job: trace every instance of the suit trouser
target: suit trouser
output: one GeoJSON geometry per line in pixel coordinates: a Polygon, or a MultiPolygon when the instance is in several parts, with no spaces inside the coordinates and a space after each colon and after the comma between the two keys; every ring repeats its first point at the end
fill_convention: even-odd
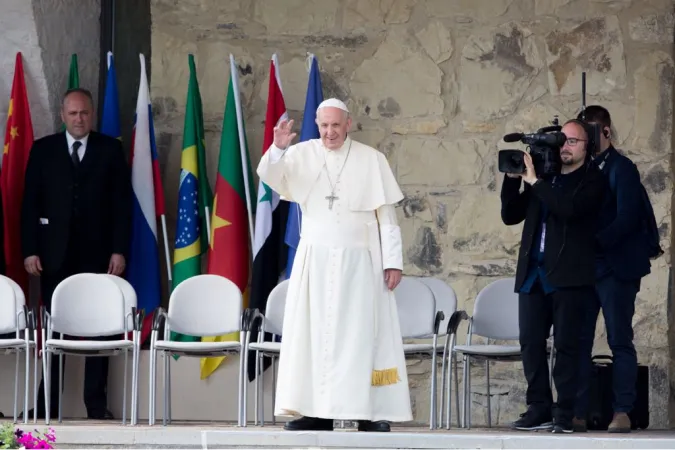
{"type": "Polygon", "coordinates": [[[559,289],[551,294],[545,294],[537,281],[530,294],[519,294],[519,309],[520,341],[524,371],[527,382],[526,400],[528,407],[545,416],[552,415],[555,419],[571,421],[573,413],[577,389],[579,338],[578,332],[579,322],[582,315],[582,303],[592,301],[593,290],[592,286],[559,289]],[[549,372],[547,352],[547,342],[552,324],[554,329],[554,343],[556,355],[553,371],[553,378],[558,395],[557,406],[554,412],[552,392],[549,382],[549,372]]]}
{"type": "MultiPolygon", "coordinates": [[[[107,385],[109,361],[109,357],[87,357],[85,363],[84,392],[84,401],[88,414],[102,414],[107,409],[107,385]]],[[[52,295],[57,285],[67,277],[77,273],[88,272],[94,272],[80,262],[78,248],[69,248],[68,255],[68,260],[61,269],[53,272],[44,272],[40,275],[42,303],[51,314],[52,295]]],[[[56,354],[52,358],[50,388],[50,416],[56,417],[58,412],[59,358],[56,354]]],[[[45,409],[44,400],[44,378],[40,383],[38,394],[38,414],[41,415],[45,409]]],[[[90,337],[91,340],[109,340],[118,339],[117,335],[108,337],[90,337]]],[[[64,372],[66,360],[65,354],[63,360],[64,372]]]]}
{"type": "Polygon", "coordinates": [[[592,352],[598,315],[601,308],[603,313],[607,334],[607,340],[613,356],[613,391],[614,395],[613,408],[614,412],[630,412],[633,408],[636,396],[637,364],[637,356],[633,341],[634,336],[632,321],[635,310],[635,300],[640,288],[640,280],[624,281],[617,279],[612,273],[597,280],[594,299],[584,305],[584,321],[581,328],[579,372],[579,386],[575,411],[575,417],[586,418],[589,401],[590,378],[592,367],[592,352]]]}

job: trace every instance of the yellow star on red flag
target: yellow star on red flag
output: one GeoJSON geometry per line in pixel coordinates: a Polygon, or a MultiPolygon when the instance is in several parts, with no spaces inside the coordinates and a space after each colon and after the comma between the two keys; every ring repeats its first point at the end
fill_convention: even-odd
{"type": "Polygon", "coordinates": [[[213,205],[214,205],[212,223],[211,222],[210,244],[210,248],[213,249],[214,244],[215,230],[219,228],[231,225],[231,222],[228,221],[219,216],[218,215],[217,210],[218,198],[218,194],[215,195],[213,205]]]}

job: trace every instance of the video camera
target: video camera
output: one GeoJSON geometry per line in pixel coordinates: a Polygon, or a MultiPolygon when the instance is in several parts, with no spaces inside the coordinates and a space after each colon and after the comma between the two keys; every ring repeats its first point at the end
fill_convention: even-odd
{"type": "MultiPolygon", "coordinates": [[[[558,117],[554,116],[551,126],[542,127],[535,133],[528,134],[520,133],[509,133],[502,138],[506,142],[521,142],[527,145],[531,156],[536,174],[544,178],[551,177],[559,174],[562,166],[560,151],[568,138],[561,132],[562,128],[559,124],[558,117]]],[[[525,172],[524,155],[523,150],[511,149],[506,149],[498,151],[498,170],[503,173],[510,173],[519,174],[525,172]]],[[[596,152],[600,134],[600,126],[595,124],[586,124],[585,128],[589,138],[587,149],[589,158],[596,152]]],[[[584,113],[586,105],[585,99],[586,93],[586,73],[582,72],[582,109],[580,114],[582,121],[585,121],[584,113]]]]}

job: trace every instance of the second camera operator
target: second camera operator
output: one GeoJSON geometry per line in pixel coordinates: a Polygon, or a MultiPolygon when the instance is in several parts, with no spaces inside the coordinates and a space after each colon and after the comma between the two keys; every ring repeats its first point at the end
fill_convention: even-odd
{"type": "Polygon", "coordinates": [[[559,175],[543,178],[536,175],[531,155],[524,154],[526,170],[523,174],[506,174],[501,193],[501,216],[505,225],[516,225],[524,221],[517,266],[515,288],[519,295],[520,340],[524,371],[528,386],[526,394],[527,411],[512,426],[521,430],[549,429],[555,433],[572,432],[572,422],[577,386],[579,341],[578,328],[582,309],[580,305],[593,297],[595,278],[595,232],[598,215],[606,190],[606,181],[601,173],[592,163],[588,151],[589,133],[582,121],[570,120],[561,128],[567,140],[560,150],[561,168],[559,175]],[[558,400],[555,409],[550,384],[546,341],[550,334],[553,325],[556,355],[553,377],[558,395],[558,400]],[[525,183],[521,193],[521,178],[525,183]]]}

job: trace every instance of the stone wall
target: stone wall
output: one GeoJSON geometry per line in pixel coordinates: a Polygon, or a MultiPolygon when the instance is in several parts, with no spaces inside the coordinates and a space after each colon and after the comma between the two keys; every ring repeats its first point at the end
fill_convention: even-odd
{"type": "MultiPolygon", "coordinates": [[[[152,0],[152,90],[170,222],[174,224],[182,127],[188,77],[188,52],[195,55],[203,100],[209,162],[216,163],[228,77],[228,56],[232,52],[237,60],[252,161],[256,165],[261,153],[270,55],[278,54],[285,98],[291,117],[300,123],[307,85],[306,52],[315,53],[320,63],[325,96],[345,98],[355,116],[353,136],[386,152],[407,197],[398,210],[405,241],[406,275],[435,275],[453,284],[462,307],[471,313],[476,292],[495,279],[513,275],[521,227],[505,227],[499,218],[501,177],[495,167],[502,134],[518,131],[529,132],[546,125],[557,115],[561,121],[576,116],[581,105],[581,72],[587,72],[588,104],[599,103],[608,107],[614,117],[616,144],[637,163],[654,205],[665,248],[670,249],[672,201],[673,7],[669,0],[245,0],[152,0]]],[[[670,251],[654,263],[652,274],[644,279],[636,309],[635,338],[641,363],[650,365],[651,426],[661,428],[675,424],[675,370],[671,362],[673,329],[668,324],[670,251]]],[[[493,423],[508,423],[524,410],[524,381],[520,364],[506,363],[492,366],[493,423]]],[[[410,363],[416,421],[428,420],[429,365],[410,363]]],[[[473,425],[486,422],[484,369],[476,367],[473,379],[473,425]]],[[[606,332],[599,326],[596,352],[606,351],[606,332]]],[[[215,163],[208,175],[214,181],[215,163]]]]}
{"type": "Polygon", "coordinates": [[[34,131],[36,139],[56,131],[61,122],[59,116],[61,96],[67,87],[68,73],[71,53],[77,53],[79,61],[80,85],[91,90],[95,100],[98,92],[99,40],[99,22],[100,0],[83,2],[76,0],[3,0],[0,4],[0,27],[3,31],[0,37],[0,100],[0,131],[4,139],[7,110],[14,74],[16,51],[22,52],[25,76],[34,131]]]}

